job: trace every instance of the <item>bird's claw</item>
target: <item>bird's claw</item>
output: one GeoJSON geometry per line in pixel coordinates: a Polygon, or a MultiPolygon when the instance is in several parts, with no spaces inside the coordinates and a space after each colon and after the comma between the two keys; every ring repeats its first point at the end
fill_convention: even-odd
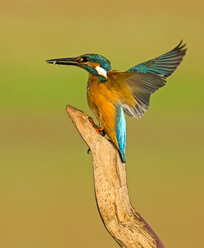
{"type": "Polygon", "coordinates": [[[105,133],[104,128],[100,128],[96,125],[91,117],[88,118],[92,126],[93,126],[97,133],[103,136],[105,136],[105,133]]]}
{"type": "Polygon", "coordinates": [[[96,132],[101,135],[104,136],[105,136],[105,132],[103,128],[100,128],[96,129],[96,132]]]}

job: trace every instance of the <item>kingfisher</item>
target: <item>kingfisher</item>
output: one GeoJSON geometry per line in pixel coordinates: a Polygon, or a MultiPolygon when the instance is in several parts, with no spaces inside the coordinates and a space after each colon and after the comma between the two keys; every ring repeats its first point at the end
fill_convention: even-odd
{"type": "Polygon", "coordinates": [[[87,86],[87,98],[89,106],[98,120],[99,126],[95,125],[92,118],[90,118],[90,122],[99,134],[108,136],[119,152],[122,162],[125,163],[126,131],[126,121],[124,112],[129,115],[137,119],[142,117],[144,113],[148,110],[151,95],[166,84],[166,78],[170,76],[176,69],[183,59],[183,58],[186,53],[186,45],[181,41],[175,48],[164,54],[155,58],[136,65],[125,71],[112,70],[111,67],[110,61],[101,55],[90,53],[84,54],[76,57],[52,59],[45,61],[49,63],[60,65],[73,65],[85,69],[89,74],[87,86]]]}

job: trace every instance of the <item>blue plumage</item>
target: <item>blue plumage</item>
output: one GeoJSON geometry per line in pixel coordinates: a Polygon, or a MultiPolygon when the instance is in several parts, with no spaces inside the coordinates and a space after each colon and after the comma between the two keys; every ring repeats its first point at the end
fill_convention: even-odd
{"type": "Polygon", "coordinates": [[[145,73],[150,73],[160,75],[164,77],[165,78],[171,75],[176,69],[182,60],[186,52],[185,45],[186,44],[182,44],[182,41],[178,44],[179,45],[170,51],[160,56],[153,59],[137,65],[129,69],[128,71],[132,72],[145,73]]]}
{"type": "Polygon", "coordinates": [[[120,104],[117,108],[116,113],[116,126],[115,130],[116,132],[116,136],[118,143],[120,151],[121,159],[122,157],[122,162],[124,163],[126,162],[125,157],[126,138],[126,122],[124,113],[123,109],[121,105],[120,104]]]}

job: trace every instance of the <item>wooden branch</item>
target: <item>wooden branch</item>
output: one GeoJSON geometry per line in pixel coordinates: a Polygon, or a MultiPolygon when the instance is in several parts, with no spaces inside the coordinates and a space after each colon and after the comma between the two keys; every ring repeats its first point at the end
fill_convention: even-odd
{"type": "Polygon", "coordinates": [[[154,232],[144,219],[142,218],[140,214],[135,211],[130,202],[126,180],[126,173],[125,164],[122,163],[118,152],[112,144],[108,140],[97,133],[90,123],[87,115],[83,112],[69,105],[67,107],[67,111],[78,131],[81,136],[90,148],[92,154],[94,175],[95,193],[98,209],[103,222],[108,231],[121,247],[126,248],[164,248],[162,243],[154,232]]]}

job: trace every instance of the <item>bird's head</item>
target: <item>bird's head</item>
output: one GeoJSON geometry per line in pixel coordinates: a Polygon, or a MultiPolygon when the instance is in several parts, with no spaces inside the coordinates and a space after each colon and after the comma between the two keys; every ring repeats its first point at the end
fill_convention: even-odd
{"type": "Polygon", "coordinates": [[[46,62],[53,64],[64,65],[72,65],[80,67],[88,71],[90,74],[95,75],[100,77],[101,81],[106,81],[107,79],[107,72],[111,70],[111,66],[109,60],[108,60],[104,57],[98,54],[85,54],[77,57],[67,58],[63,58],[47,60],[46,62]]]}

